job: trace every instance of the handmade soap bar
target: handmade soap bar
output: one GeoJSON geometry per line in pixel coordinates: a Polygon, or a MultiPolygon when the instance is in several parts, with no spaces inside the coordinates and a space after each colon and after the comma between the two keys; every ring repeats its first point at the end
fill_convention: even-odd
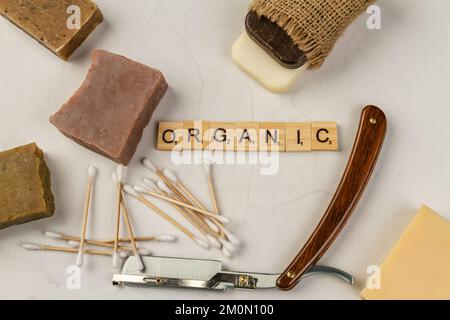
{"type": "Polygon", "coordinates": [[[232,57],[235,62],[242,70],[253,78],[269,91],[276,93],[283,93],[288,91],[294,84],[298,78],[308,67],[308,63],[304,63],[302,67],[294,69],[289,69],[284,67],[276,61],[248,36],[249,35],[244,31],[234,43],[232,49],[232,57]]]}
{"type": "Polygon", "coordinates": [[[96,5],[89,0],[0,0],[0,14],[16,25],[52,52],[64,60],[67,60],[70,56],[82,43],[103,19],[102,13],[96,5]]]}
{"type": "Polygon", "coordinates": [[[368,286],[361,293],[362,298],[369,299],[450,299],[450,222],[427,207],[423,205],[400,239],[382,264],[379,274],[379,286],[368,286]]]}
{"type": "Polygon", "coordinates": [[[33,143],[5,151],[0,152],[0,229],[2,229],[15,224],[19,224],[38,219],[48,217],[53,215],[55,210],[54,199],[51,189],[51,185],[50,172],[45,162],[43,152],[33,143]]]}
{"type": "Polygon", "coordinates": [[[63,134],[89,149],[124,165],[128,164],[132,158],[142,137],[143,129],[147,126],[154,111],[167,90],[167,84],[161,72],[121,56],[104,51],[96,50],[93,54],[91,67],[83,84],[60,110],[50,117],[50,122],[56,126],[63,134]]]}

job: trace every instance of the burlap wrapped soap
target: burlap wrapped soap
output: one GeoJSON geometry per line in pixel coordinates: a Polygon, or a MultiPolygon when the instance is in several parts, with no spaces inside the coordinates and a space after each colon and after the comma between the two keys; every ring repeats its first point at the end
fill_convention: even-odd
{"type": "Polygon", "coordinates": [[[305,54],[309,63],[310,68],[315,68],[320,67],[334,46],[336,42],[346,29],[354,20],[358,16],[376,0],[253,0],[250,7],[250,11],[254,11],[260,16],[264,16],[280,26],[292,39],[305,54]]]}

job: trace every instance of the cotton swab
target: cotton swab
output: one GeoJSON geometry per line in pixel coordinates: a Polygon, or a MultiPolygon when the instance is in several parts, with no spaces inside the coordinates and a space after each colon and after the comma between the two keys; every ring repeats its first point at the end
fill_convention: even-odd
{"type": "Polygon", "coordinates": [[[175,192],[177,196],[181,198],[185,203],[187,203],[191,204],[187,198],[173,185],[169,178],[164,175],[161,171],[157,169],[156,165],[155,165],[150,159],[146,158],[142,160],[142,164],[149,170],[158,177],[171,189],[175,192]]]}
{"type": "Polygon", "coordinates": [[[232,254],[224,245],[222,248],[222,253],[225,258],[231,258],[232,254]]]}
{"type": "Polygon", "coordinates": [[[124,185],[123,189],[126,193],[135,198],[146,206],[151,209],[186,235],[203,248],[208,249],[209,247],[208,242],[196,236],[191,232],[172,218],[166,214],[152,203],[146,199],[141,195],[134,190],[132,186],[128,185],[124,185]]]}
{"type": "MultiPolygon", "coordinates": [[[[221,245],[215,238],[220,234],[210,227],[206,222],[211,221],[208,219],[202,219],[191,210],[185,207],[181,207],[177,205],[173,204],[171,205],[184,216],[200,230],[205,236],[208,235],[212,236],[209,241],[213,247],[220,248],[221,245]]],[[[159,188],[160,192],[162,192],[172,199],[177,201],[177,195],[161,180],[156,182],[157,187],[159,188]]],[[[146,184],[149,185],[148,181],[146,184]]],[[[215,226],[212,222],[210,223],[215,226]]],[[[218,228],[215,229],[218,230],[218,228]]]]}
{"type": "MultiPolygon", "coordinates": [[[[79,253],[79,249],[75,248],[59,247],[55,246],[51,246],[39,244],[31,243],[24,243],[20,245],[24,248],[24,249],[34,251],[48,251],[61,252],[78,254],[79,253]]],[[[84,249],[84,253],[89,254],[97,255],[110,256],[112,255],[112,252],[108,251],[94,250],[88,249],[84,249]]]]}
{"type": "MultiPolygon", "coordinates": [[[[182,202],[165,196],[149,190],[141,186],[134,186],[135,191],[141,194],[149,195],[172,203],[189,209],[199,213],[212,219],[218,220],[219,221],[223,223],[228,223],[229,219],[227,218],[207,211],[182,202]]],[[[162,181],[157,181],[158,185],[160,183],[164,185],[167,189],[166,193],[173,192],[168,188],[166,187],[162,181]]]]}
{"type": "MultiPolygon", "coordinates": [[[[168,177],[168,179],[175,183],[175,187],[178,188],[188,196],[190,201],[196,206],[201,209],[206,210],[206,207],[188,190],[179,180],[174,172],[169,169],[163,169],[163,174],[168,177]]],[[[224,226],[220,225],[215,221],[212,222],[217,225],[220,228],[224,226]]],[[[229,221],[231,219],[225,218],[229,221]]],[[[220,217],[224,218],[223,216],[220,217]]]]}
{"type": "MultiPolygon", "coordinates": [[[[177,237],[175,235],[169,234],[163,234],[158,236],[141,237],[137,237],[136,236],[135,241],[140,242],[152,241],[163,242],[173,242],[177,241],[177,237]]],[[[119,242],[129,242],[132,240],[129,238],[121,238],[120,237],[119,242]]],[[[101,242],[109,243],[115,241],[113,240],[105,240],[101,242]]]]}
{"type": "MultiPolygon", "coordinates": [[[[135,239],[136,241],[141,242],[153,241],[162,242],[175,242],[177,239],[175,235],[169,234],[162,234],[157,236],[137,237],[135,239]]],[[[59,240],[70,241],[80,242],[80,238],[78,237],[71,236],[56,232],[52,231],[46,231],[45,234],[48,238],[59,240]]],[[[85,239],[85,243],[88,244],[96,245],[100,246],[100,244],[109,244],[108,246],[115,241],[114,239],[108,240],[95,240],[85,239]]],[[[128,238],[119,238],[119,243],[128,242],[132,241],[128,238]]]]}
{"type": "Polygon", "coordinates": [[[81,238],[79,250],[76,262],[77,267],[82,267],[83,263],[84,243],[86,236],[86,232],[90,207],[91,198],[94,180],[96,173],[96,168],[91,165],[88,169],[88,177],[89,175],[86,191],[86,196],[83,217],[83,221],[81,238]]]}
{"type": "Polygon", "coordinates": [[[131,222],[130,216],[123,196],[123,193],[121,193],[121,204],[124,214],[124,219],[128,232],[131,242],[131,247],[134,255],[136,259],[136,265],[138,270],[142,272],[145,268],[141,257],[137,247],[131,222]]]}
{"type": "Polygon", "coordinates": [[[119,244],[118,240],[120,231],[120,226],[121,204],[122,189],[123,169],[123,165],[117,166],[115,174],[113,174],[113,180],[116,184],[116,199],[115,203],[116,209],[114,234],[115,238],[113,250],[113,254],[112,265],[113,269],[119,269],[118,250],[119,244]]]}
{"type": "Polygon", "coordinates": [[[222,238],[219,239],[219,240],[222,244],[224,248],[225,248],[230,252],[234,252],[236,249],[231,242],[228,241],[222,238]]]}
{"type": "MultiPolygon", "coordinates": [[[[91,244],[91,245],[108,248],[113,248],[113,244],[109,243],[95,242],[95,244],[91,244]]],[[[140,255],[145,256],[149,256],[152,254],[151,253],[148,249],[144,248],[139,248],[138,250],[140,255]]],[[[80,244],[78,241],[70,240],[66,242],[70,247],[75,248],[79,248],[79,244],[80,244]]],[[[122,246],[119,246],[119,252],[122,251],[132,252],[134,250],[130,247],[122,246]]],[[[86,240],[86,244],[90,244],[87,242],[86,240]]]]}
{"type": "Polygon", "coordinates": [[[219,209],[217,196],[216,194],[214,185],[211,172],[211,168],[212,166],[210,162],[206,162],[203,166],[207,179],[210,194],[211,200],[212,205],[214,213],[219,214],[219,209]]]}
{"type": "Polygon", "coordinates": [[[199,208],[206,210],[206,207],[202,204],[201,203],[179,180],[175,173],[171,170],[167,168],[163,170],[163,175],[165,176],[174,183],[176,187],[177,187],[188,196],[189,199],[199,208]]]}

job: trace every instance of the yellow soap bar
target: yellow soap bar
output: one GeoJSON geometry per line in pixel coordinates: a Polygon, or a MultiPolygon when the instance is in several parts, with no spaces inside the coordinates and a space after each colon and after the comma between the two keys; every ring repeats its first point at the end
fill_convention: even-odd
{"type": "Polygon", "coordinates": [[[427,299],[450,299],[450,222],[427,207],[423,205],[417,214],[395,246],[381,265],[380,280],[380,287],[370,289],[366,287],[361,294],[362,299],[387,299],[391,300],[398,299],[418,300],[427,299]]]}

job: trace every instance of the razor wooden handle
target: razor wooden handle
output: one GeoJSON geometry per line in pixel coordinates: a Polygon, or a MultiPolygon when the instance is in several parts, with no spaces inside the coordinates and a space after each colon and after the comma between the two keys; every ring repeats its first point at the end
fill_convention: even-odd
{"type": "Polygon", "coordinates": [[[315,265],[330,246],[340,232],[351,215],[362,194],[369,180],[382,147],[387,127],[387,121],[385,115],[378,107],[372,106],[366,106],[363,110],[359,127],[351,155],[345,171],[334,196],[325,213],[318,225],[304,246],[286,269],[280,276],[277,281],[277,287],[282,290],[289,290],[296,286],[302,277],[311,267],[315,265]]]}

